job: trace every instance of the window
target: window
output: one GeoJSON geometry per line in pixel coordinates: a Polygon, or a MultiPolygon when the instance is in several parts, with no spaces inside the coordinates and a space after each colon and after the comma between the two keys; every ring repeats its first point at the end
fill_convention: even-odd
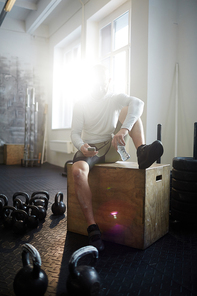
{"type": "Polygon", "coordinates": [[[114,21],[114,50],[116,50],[127,45],[128,45],[128,12],[126,12],[126,13],[118,18],[114,21]]]}
{"type": "Polygon", "coordinates": [[[63,63],[63,74],[64,78],[63,87],[64,90],[63,99],[64,104],[63,109],[63,127],[68,128],[72,127],[71,126],[73,107],[75,102],[78,97],[77,91],[79,86],[78,84],[79,84],[77,77],[78,69],[80,62],[80,47],[79,45],[74,47],[69,51],[64,54],[63,63]]]}
{"type": "Polygon", "coordinates": [[[111,91],[116,92],[120,92],[129,93],[129,48],[130,44],[129,43],[129,11],[126,12],[107,23],[105,26],[101,26],[100,31],[100,59],[101,63],[105,65],[109,70],[112,80],[111,87],[111,91]]]}
{"type": "MultiPolygon", "coordinates": [[[[87,57],[86,64],[83,65],[81,58],[81,48],[80,44],[81,36],[81,29],[77,28],[54,48],[54,60],[53,83],[52,116],[52,129],[62,129],[71,127],[73,107],[75,102],[85,94],[87,89],[86,80],[88,69],[92,65],[87,65],[89,54],[86,53],[87,57]]],[[[110,85],[111,91],[129,93],[129,68],[130,32],[129,19],[130,1],[127,2],[114,11],[108,16],[101,20],[99,10],[99,17],[100,21],[93,31],[95,32],[93,39],[91,37],[88,43],[92,42],[96,44],[92,51],[98,62],[97,42],[99,41],[99,61],[108,67],[112,81],[110,85]],[[99,38],[95,37],[99,31],[99,38]]]]}
{"type": "Polygon", "coordinates": [[[71,126],[73,106],[75,102],[78,97],[79,84],[78,77],[79,73],[80,57],[81,55],[79,42],[78,44],[71,46],[69,50],[67,48],[69,47],[62,47],[56,46],[54,53],[54,66],[53,89],[53,94],[52,117],[52,129],[70,128],[71,126]],[[78,87],[75,86],[78,85],[78,87]]]}

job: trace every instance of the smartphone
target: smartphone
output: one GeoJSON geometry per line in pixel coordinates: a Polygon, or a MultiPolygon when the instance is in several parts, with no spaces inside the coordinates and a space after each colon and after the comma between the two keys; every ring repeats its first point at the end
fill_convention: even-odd
{"type": "Polygon", "coordinates": [[[88,151],[96,151],[96,148],[94,147],[88,147],[88,151]]]}

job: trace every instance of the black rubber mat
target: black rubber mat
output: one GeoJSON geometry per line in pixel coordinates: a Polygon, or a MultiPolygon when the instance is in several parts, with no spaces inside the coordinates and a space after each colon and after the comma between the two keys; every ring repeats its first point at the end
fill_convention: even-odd
{"type": "MultiPolygon", "coordinates": [[[[22,266],[22,256],[21,258],[22,246],[25,243],[30,243],[39,251],[42,261],[42,268],[46,273],[48,277],[48,287],[45,296],[56,295],[67,296],[66,281],[68,274],[68,262],[71,255],[74,251],[87,244],[87,237],[69,232],[67,234],[67,214],[57,217],[52,216],[51,206],[54,201],[55,194],[60,191],[64,193],[64,201],[66,204],[67,179],[62,176],[62,168],[45,163],[41,168],[34,167],[26,168],[18,166],[8,166],[0,165],[0,193],[5,194],[9,199],[9,205],[12,205],[12,195],[18,191],[24,191],[31,195],[34,191],[43,190],[48,191],[50,195],[49,205],[45,221],[35,230],[29,230],[23,235],[14,234],[12,230],[6,230],[1,222],[0,229],[0,296],[7,296],[14,295],[13,288],[13,283],[15,275],[22,266]]],[[[148,295],[155,296],[188,296],[197,295],[197,236],[196,225],[186,225],[174,222],[170,222],[170,232],[144,251],[108,242],[105,242],[105,250],[100,254],[96,268],[101,278],[101,296],[135,296],[140,295],[144,296],[148,295]]]]}

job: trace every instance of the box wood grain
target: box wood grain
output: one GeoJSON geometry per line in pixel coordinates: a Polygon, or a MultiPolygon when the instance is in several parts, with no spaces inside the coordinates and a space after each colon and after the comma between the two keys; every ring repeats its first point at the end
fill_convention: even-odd
{"type": "MultiPolygon", "coordinates": [[[[170,184],[170,165],[160,164],[155,164],[145,170],[138,169],[137,163],[129,162],[118,162],[111,164],[97,164],[91,171],[89,175],[89,182],[93,197],[93,209],[96,222],[101,230],[103,239],[109,241],[141,249],[145,249],[168,232],[169,226],[169,206],[170,184]]],[[[87,225],[79,204],[75,194],[73,179],[71,168],[73,164],[68,164],[67,169],[67,215],[68,231],[77,233],[87,235],[87,225]]]]}

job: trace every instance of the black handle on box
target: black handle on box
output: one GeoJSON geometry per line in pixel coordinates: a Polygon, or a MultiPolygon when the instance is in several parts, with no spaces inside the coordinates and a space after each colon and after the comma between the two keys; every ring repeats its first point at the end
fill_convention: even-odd
{"type": "Polygon", "coordinates": [[[162,179],[162,175],[158,175],[157,177],[156,175],[156,182],[159,181],[163,180],[162,179]]]}
{"type": "MultiPolygon", "coordinates": [[[[163,125],[159,124],[157,126],[157,140],[161,141],[161,126],[163,125]]],[[[161,163],[161,158],[160,158],[155,162],[157,163],[161,163]]]]}
{"type": "Polygon", "coordinates": [[[195,122],[194,125],[194,142],[193,157],[195,159],[197,159],[197,122],[195,122]]]}

